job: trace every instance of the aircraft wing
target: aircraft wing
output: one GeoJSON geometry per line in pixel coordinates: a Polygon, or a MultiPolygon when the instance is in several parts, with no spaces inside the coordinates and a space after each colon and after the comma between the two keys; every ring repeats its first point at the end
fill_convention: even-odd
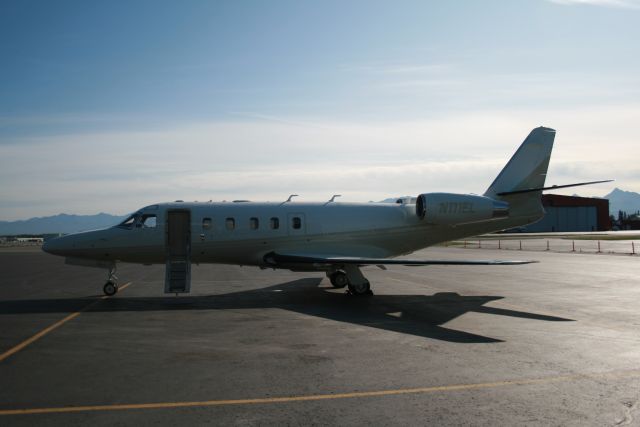
{"type": "Polygon", "coordinates": [[[517,265],[533,263],[537,263],[539,261],[511,260],[421,260],[399,259],[377,258],[349,257],[318,255],[308,255],[280,254],[275,252],[271,252],[265,255],[264,259],[267,263],[272,265],[291,264],[353,264],[361,266],[364,265],[392,265],[415,266],[438,265],[517,265]]]}

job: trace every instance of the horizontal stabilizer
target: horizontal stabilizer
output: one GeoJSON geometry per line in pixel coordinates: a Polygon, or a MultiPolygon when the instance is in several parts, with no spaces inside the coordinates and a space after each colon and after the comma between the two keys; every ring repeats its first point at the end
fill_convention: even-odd
{"type": "Polygon", "coordinates": [[[264,261],[271,265],[294,264],[327,264],[384,265],[422,266],[431,265],[516,265],[534,263],[539,261],[503,260],[415,260],[397,259],[375,258],[345,257],[297,255],[278,254],[274,252],[270,252],[264,256],[264,261]]]}
{"type": "Polygon", "coordinates": [[[545,187],[531,188],[513,191],[509,191],[497,193],[497,196],[503,196],[533,192],[557,189],[573,187],[602,183],[611,182],[614,180],[602,180],[600,181],[596,181],[579,183],[564,185],[556,185],[545,187]]]}

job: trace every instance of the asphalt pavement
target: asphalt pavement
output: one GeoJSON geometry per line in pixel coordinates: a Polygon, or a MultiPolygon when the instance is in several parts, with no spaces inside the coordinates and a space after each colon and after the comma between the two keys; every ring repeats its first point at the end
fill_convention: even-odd
{"type": "Polygon", "coordinates": [[[323,274],[265,270],[247,267],[206,265],[194,266],[191,295],[163,295],[163,266],[122,265],[118,272],[122,290],[111,299],[101,296],[106,271],[63,265],[63,259],[34,250],[0,250],[0,425],[445,425],[639,425],[640,416],[640,258],[631,256],[492,250],[472,251],[459,248],[431,248],[414,254],[411,258],[464,259],[533,259],[540,263],[514,266],[452,266],[365,268],[375,296],[354,297],[332,288],[323,274]]]}

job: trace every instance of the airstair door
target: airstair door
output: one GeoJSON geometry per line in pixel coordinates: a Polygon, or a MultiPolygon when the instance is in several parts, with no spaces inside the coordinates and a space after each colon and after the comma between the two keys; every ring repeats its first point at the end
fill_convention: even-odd
{"type": "Polygon", "coordinates": [[[188,293],[190,290],[190,282],[191,264],[190,260],[191,242],[190,211],[186,210],[178,210],[174,211],[168,211],[166,227],[166,259],[165,282],[165,293],[188,293]]]}

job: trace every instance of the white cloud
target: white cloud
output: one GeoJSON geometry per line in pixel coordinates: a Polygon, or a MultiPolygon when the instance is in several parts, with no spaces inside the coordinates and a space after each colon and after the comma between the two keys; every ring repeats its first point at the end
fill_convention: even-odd
{"type": "Polygon", "coordinates": [[[356,64],[350,64],[340,67],[342,70],[352,72],[362,72],[374,74],[441,74],[449,72],[453,70],[453,65],[448,63],[429,63],[386,62],[382,63],[356,64]]]}
{"type": "Polygon", "coordinates": [[[640,1],[636,0],[547,0],[555,3],[565,5],[585,5],[600,6],[617,8],[634,9],[640,9],[640,1]]]}
{"type": "Polygon", "coordinates": [[[517,102],[520,107],[549,105],[549,103],[575,106],[613,101],[619,103],[629,100],[637,99],[640,80],[635,74],[621,72],[610,74],[605,80],[601,74],[586,72],[561,73],[555,71],[551,72],[477,74],[453,73],[441,76],[435,75],[417,78],[409,75],[394,76],[371,84],[370,91],[380,91],[397,99],[403,96],[415,103],[421,100],[425,104],[438,98],[449,104],[478,108],[497,108],[517,102]]]}
{"type": "Polygon", "coordinates": [[[175,199],[194,200],[225,199],[282,200],[292,193],[301,194],[300,200],[325,200],[339,192],[345,201],[379,200],[392,196],[432,191],[483,192],[531,129],[541,124],[558,129],[548,180],[551,185],[598,179],[616,178],[616,183],[580,189],[582,195],[604,195],[615,186],[640,192],[640,172],[636,166],[639,156],[640,104],[571,110],[549,109],[460,113],[417,121],[359,123],[290,117],[240,122],[218,122],[189,124],[156,131],[88,133],[46,137],[5,139],[0,148],[0,219],[14,219],[60,213],[128,212],[147,204],[175,199]]]}

